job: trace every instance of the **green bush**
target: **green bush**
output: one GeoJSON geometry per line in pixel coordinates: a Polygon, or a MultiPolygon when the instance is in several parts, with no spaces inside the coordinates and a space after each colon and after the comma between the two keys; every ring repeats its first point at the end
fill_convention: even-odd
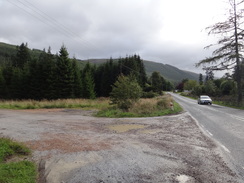
{"type": "Polygon", "coordinates": [[[137,102],[135,103],[126,111],[116,108],[116,106],[107,108],[102,110],[97,113],[97,116],[102,117],[146,117],[161,116],[169,114],[175,114],[180,112],[183,110],[179,104],[172,100],[174,99],[168,95],[164,95],[164,96],[153,98],[141,99],[137,102]],[[173,104],[173,111],[170,104],[173,104]]]}
{"type": "Polygon", "coordinates": [[[112,87],[112,91],[110,94],[110,98],[112,102],[112,104],[116,104],[120,109],[127,110],[136,102],[137,102],[142,95],[142,89],[133,76],[128,76],[120,75],[118,78],[118,79],[112,87]]]}

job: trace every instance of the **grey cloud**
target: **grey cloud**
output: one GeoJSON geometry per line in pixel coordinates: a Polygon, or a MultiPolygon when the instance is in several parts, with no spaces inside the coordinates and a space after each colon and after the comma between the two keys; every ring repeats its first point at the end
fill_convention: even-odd
{"type": "MultiPolygon", "coordinates": [[[[6,41],[12,44],[21,44],[21,42],[28,42],[29,47],[41,49],[51,47],[54,53],[58,52],[63,43],[67,47],[71,57],[74,56],[81,59],[96,58],[108,58],[111,56],[114,58],[126,56],[126,54],[139,54],[143,59],[165,63],[184,69],[196,70],[193,65],[200,59],[205,57],[206,53],[203,49],[205,45],[201,43],[194,45],[185,45],[178,40],[174,40],[174,35],[165,35],[167,41],[160,37],[161,32],[165,27],[165,15],[161,14],[165,7],[162,7],[162,0],[81,0],[83,1],[71,0],[67,1],[61,0],[52,0],[32,1],[28,0],[12,1],[11,2],[6,1],[0,2],[1,10],[0,20],[3,25],[0,30],[0,41],[6,41]],[[18,2],[28,3],[24,5],[18,2]]],[[[164,0],[163,5],[168,4],[164,0]]],[[[176,21],[171,23],[177,24],[176,21]]]]}

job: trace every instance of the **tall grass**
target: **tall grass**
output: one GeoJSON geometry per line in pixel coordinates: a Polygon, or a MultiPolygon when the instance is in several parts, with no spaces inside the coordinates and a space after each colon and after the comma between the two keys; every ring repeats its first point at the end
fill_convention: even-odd
{"type": "Polygon", "coordinates": [[[46,108],[44,109],[57,108],[76,108],[95,109],[101,109],[109,106],[109,100],[106,98],[99,98],[95,100],[83,99],[71,99],[51,100],[43,100],[39,101],[33,100],[4,100],[0,101],[0,108],[5,109],[39,109],[46,108]]]}
{"type": "Polygon", "coordinates": [[[130,112],[143,114],[147,114],[152,113],[156,111],[159,111],[164,110],[170,108],[170,102],[173,102],[173,99],[171,97],[167,96],[164,96],[155,98],[147,99],[142,99],[138,102],[133,105],[129,110],[130,112]]]}
{"type": "Polygon", "coordinates": [[[173,98],[169,95],[165,95],[159,97],[147,99],[140,99],[139,102],[135,103],[128,111],[124,111],[117,108],[113,106],[100,111],[97,114],[97,116],[102,117],[147,117],[160,116],[165,115],[178,113],[182,111],[182,109],[180,105],[173,100],[173,98]],[[171,103],[172,104],[174,105],[172,107],[171,103]]]}
{"type": "Polygon", "coordinates": [[[92,109],[96,109],[99,111],[97,116],[102,117],[143,117],[158,116],[177,113],[183,110],[177,103],[173,101],[172,97],[169,95],[164,95],[158,97],[147,99],[142,98],[136,103],[127,111],[120,110],[115,106],[111,106],[109,98],[98,98],[93,100],[89,99],[73,99],[51,100],[50,101],[46,100],[39,101],[33,100],[21,100],[13,101],[15,100],[7,101],[0,101],[0,108],[9,109],[36,109],[67,108],[75,108],[92,109]],[[173,111],[170,105],[172,102],[174,105],[174,109],[173,111]]]}

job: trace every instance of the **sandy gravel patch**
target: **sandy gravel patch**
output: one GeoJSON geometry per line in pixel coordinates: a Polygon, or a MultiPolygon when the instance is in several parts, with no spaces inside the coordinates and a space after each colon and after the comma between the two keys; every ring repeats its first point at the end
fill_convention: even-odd
{"type": "Polygon", "coordinates": [[[57,183],[76,183],[80,182],[85,183],[139,183],[160,182],[169,183],[228,182],[235,183],[242,182],[233,169],[229,161],[225,161],[224,154],[214,141],[205,135],[188,113],[183,113],[178,115],[161,117],[147,118],[124,118],[120,119],[100,118],[91,117],[92,111],[59,109],[57,110],[24,110],[20,111],[8,110],[0,110],[0,135],[9,137],[24,142],[34,151],[33,158],[36,162],[40,164],[40,182],[57,183]]]}

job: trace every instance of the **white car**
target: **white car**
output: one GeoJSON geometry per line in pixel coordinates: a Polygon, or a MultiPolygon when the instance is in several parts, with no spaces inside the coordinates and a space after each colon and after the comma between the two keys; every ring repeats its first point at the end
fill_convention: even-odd
{"type": "Polygon", "coordinates": [[[212,104],[212,100],[209,96],[205,95],[201,95],[198,99],[198,104],[206,104],[211,105],[212,104]]]}

